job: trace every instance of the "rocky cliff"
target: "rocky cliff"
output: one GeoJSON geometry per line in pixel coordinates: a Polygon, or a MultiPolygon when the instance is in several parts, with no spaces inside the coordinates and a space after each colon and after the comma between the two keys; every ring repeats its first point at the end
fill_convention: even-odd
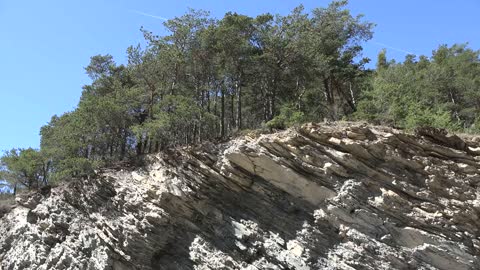
{"type": "Polygon", "coordinates": [[[480,269],[480,142],[447,135],[439,130],[423,129],[411,135],[389,128],[346,123],[331,125],[309,125],[274,134],[245,136],[223,144],[207,144],[192,148],[178,149],[147,157],[146,165],[141,168],[104,170],[94,178],[75,181],[65,185],[18,197],[17,206],[0,220],[0,269],[280,269],[480,269]]]}

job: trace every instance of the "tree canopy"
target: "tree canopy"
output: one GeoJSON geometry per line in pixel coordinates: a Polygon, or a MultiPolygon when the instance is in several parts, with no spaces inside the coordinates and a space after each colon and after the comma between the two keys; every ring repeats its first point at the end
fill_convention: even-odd
{"type": "Polygon", "coordinates": [[[422,56],[418,58],[413,55],[407,55],[403,63],[388,62],[386,58],[386,52],[382,51],[379,55],[377,67],[369,89],[363,92],[356,116],[360,119],[365,119],[382,124],[390,124],[401,127],[410,128],[426,125],[443,128],[476,132],[480,131],[480,51],[474,51],[465,44],[457,44],[450,47],[443,45],[433,52],[432,57],[422,56]]]}
{"type": "Polygon", "coordinates": [[[170,147],[200,143],[209,140],[222,140],[242,129],[270,128],[277,129],[308,121],[359,119],[407,128],[423,125],[475,131],[480,130],[480,52],[472,50],[466,45],[441,46],[429,57],[408,55],[401,64],[387,59],[387,50],[380,51],[375,70],[365,69],[369,59],[362,57],[362,44],[372,38],[374,24],[351,14],[347,7],[347,1],[334,1],[327,6],[306,12],[301,5],[287,15],[262,14],[255,17],[230,12],[220,19],[212,18],[207,11],[190,10],[182,16],[166,21],[164,25],[169,34],[161,36],[142,28],[147,45],[143,47],[137,44],[126,49],[127,61],[123,64],[117,64],[111,55],[94,55],[85,70],[92,82],[84,86],[78,106],[72,111],[59,116],[53,116],[48,124],[42,127],[40,149],[14,149],[5,153],[1,160],[1,177],[13,184],[35,189],[52,181],[67,180],[91,174],[97,168],[106,164],[127,160],[170,147]]]}

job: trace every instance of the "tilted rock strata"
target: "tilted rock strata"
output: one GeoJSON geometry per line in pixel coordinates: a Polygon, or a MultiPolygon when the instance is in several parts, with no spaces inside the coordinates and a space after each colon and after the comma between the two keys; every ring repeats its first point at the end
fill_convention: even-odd
{"type": "Polygon", "coordinates": [[[356,124],[310,125],[274,134],[242,137],[220,145],[207,144],[194,148],[179,149],[148,157],[147,167],[131,170],[106,170],[94,179],[77,181],[57,188],[18,198],[18,206],[0,220],[0,269],[314,269],[478,269],[480,264],[480,188],[478,142],[462,144],[456,139],[440,133],[437,137],[420,132],[416,135],[409,135],[393,129],[356,124]]]}

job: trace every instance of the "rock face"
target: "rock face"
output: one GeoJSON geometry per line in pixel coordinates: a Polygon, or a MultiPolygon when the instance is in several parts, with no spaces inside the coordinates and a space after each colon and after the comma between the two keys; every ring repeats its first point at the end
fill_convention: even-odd
{"type": "Polygon", "coordinates": [[[479,142],[469,141],[434,130],[420,130],[414,136],[389,128],[345,123],[330,125],[307,125],[275,134],[245,136],[220,145],[207,144],[193,148],[179,149],[148,157],[147,166],[130,170],[104,170],[95,178],[72,182],[66,185],[17,198],[17,206],[0,220],[0,269],[287,269],[480,269],[480,172],[479,142]]]}

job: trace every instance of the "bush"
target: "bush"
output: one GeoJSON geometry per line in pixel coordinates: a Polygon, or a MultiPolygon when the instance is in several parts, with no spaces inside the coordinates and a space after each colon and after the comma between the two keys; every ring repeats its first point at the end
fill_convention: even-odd
{"type": "Polygon", "coordinates": [[[305,117],[304,113],[295,109],[293,105],[289,104],[282,106],[280,110],[280,114],[268,122],[266,124],[267,127],[271,129],[284,129],[293,126],[293,125],[302,123],[305,119],[305,117]]]}
{"type": "Polygon", "coordinates": [[[422,108],[416,104],[411,106],[407,115],[404,121],[404,127],[408,129],[413,129],[417,127],[424,126],[428,126],[438,128],[444,128],[450,130],[457,130],[460,128],[458,124],[453,121],[450,112],[440,109],[436,111],[429,109],[422,108]]]}
{"type": "Polygon", "coordinates": [[[94,161],[84,158],[69,158],[64,160],[63,160],[57,164],[58,170],[53,172],[50,178],[50,182],[53,183],[69,180],[72,178],[77,178],[86,177],[94,174],[96,169],[100,167],[105,164],[101,161],[94,161]]]}

